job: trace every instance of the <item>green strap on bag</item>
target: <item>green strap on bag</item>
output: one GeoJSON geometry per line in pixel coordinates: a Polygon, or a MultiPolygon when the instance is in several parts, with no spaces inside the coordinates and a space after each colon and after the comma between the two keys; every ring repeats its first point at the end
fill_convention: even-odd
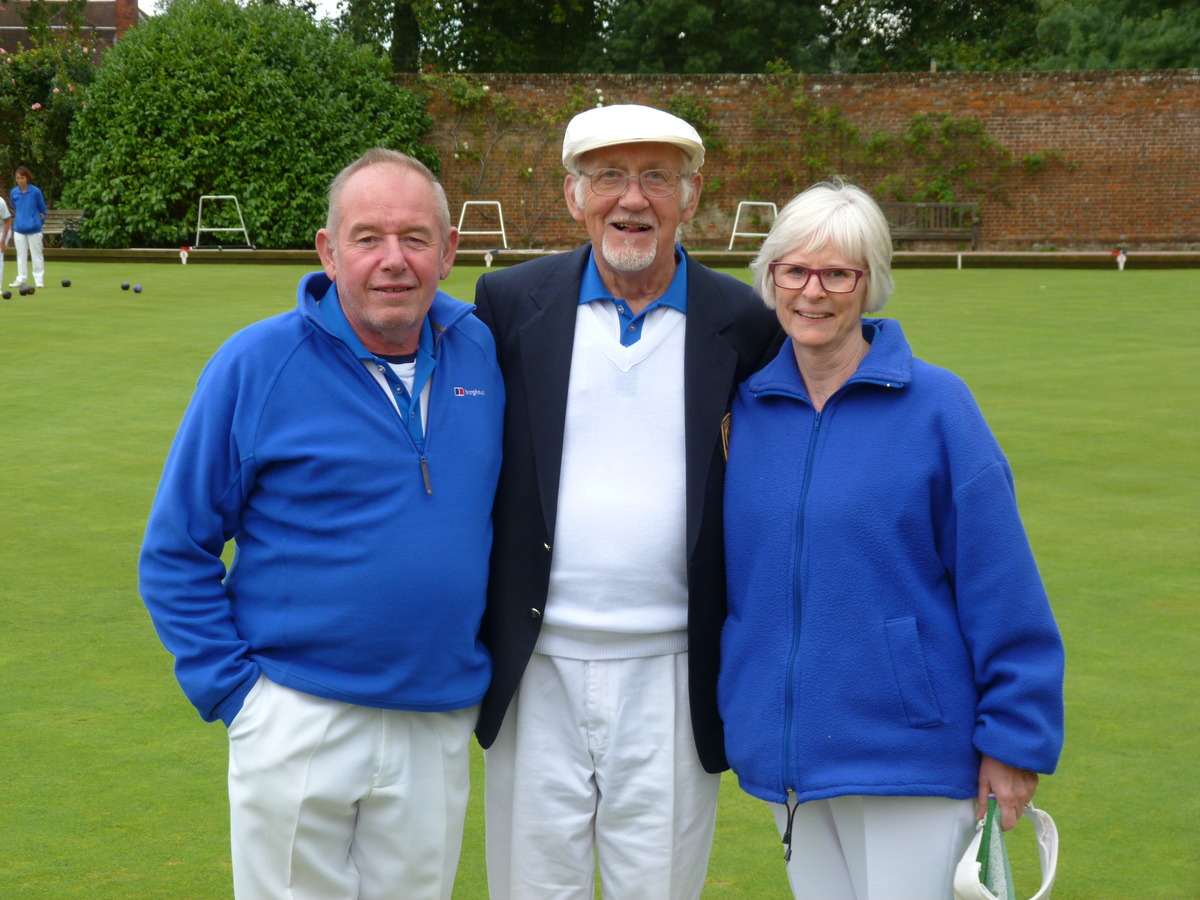
{"type": "MultiPolygon", "coordinates": [[[[1001,823],[1001,815],[995,798],[989,798],[987,814],[977,825],[976,834],[957,866],[954,879],[955,900],[1016,900],[1011,869],[1001,823]]],[[[1031,821],[1036,835],[1042,875],[1042,884],[1032,900],[1049,900],[1055,878],[1058,853],[1058,836],[1055,824],[1048,814],[1030,805],[1025,811],[1025,817],[1031,821]]]]}
{"type": "Polygon", "coordinates": [[[976,859],[980,866],[979,881],[999,900],[1016,900],[1010,863],[1005,844],[998,801],[990,796],[982,830],[982,837],[976,859]]]}

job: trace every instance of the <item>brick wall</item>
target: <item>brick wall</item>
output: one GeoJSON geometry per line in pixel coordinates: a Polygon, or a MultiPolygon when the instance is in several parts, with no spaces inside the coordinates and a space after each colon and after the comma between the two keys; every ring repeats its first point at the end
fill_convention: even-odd
{"type": "MultiPolygon", "coordinates": [[[[1015,164],[1004,170],[1002,198],[958,188],[955,199],[982,203],[982,250],[1075,249],[1191,249],[1200,247],[1200,70],[1150,71],[1026,73],[950,73],[805,76],[799,86],[804,104],[795,103],[797,83],[772,76],[650,76],[474,75],[465,83],[483,87],[510,112],[479,116],[433,93],[430,106],[436,125],[427,139],[442,151],[442,175],[456,220],[463,200],[500,200],[511,247],[571,248],[584,240],[583,229],[568,216],[562,199],[561,136],[571,113],[597,103],[698,104],[707,111],[706,190],[702,207],[685,240],[694,249],[725,249],[738,200],[765,200],[783,204],[803,185],[839,173],[882,195],[886,177],[916,164],[894,158],[865,162],[861,154],[839,156],[835,141],[825,141],[827,155],[807,168],[804,162],[806,128],[827,128],[830,120],[854,127],[859,136],[900,134],[920,112],[974,118],[1015,164]],[[1049,164],[1030,172],[1024,159],[1049,153],[1049,164]]],[[[463,229],[491,229],[486,210],[472,212],[463,229]]],[[[499,237],[466,237],[463,247],[500,246],[499,237]]]]}
{"type": "Polygon", "coordinates": [[[129,29],[138,23],[140,15],[137,0],[116,0],[115,19],[116,36],[119,40],[129,29]]]}

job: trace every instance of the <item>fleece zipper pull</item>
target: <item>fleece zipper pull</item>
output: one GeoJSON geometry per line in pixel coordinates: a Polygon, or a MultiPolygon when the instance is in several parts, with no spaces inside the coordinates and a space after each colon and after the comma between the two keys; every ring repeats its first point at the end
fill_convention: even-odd
{"type": "Polygon", "coordinates": [[[789,862],[792,854],[792,834],[794,818],[800,804],[798,799],[793,806],[791,802],[792,795],[789,791],[789,796],[785,803],[787,810],[787,815],[786,828],[782,838],[785,849],[784,859],[785,863],[789,862]]]}

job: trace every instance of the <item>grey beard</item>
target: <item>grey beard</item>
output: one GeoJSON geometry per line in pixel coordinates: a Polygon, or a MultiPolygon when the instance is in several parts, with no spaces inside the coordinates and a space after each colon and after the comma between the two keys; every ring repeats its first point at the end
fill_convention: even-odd
{"type": "Polygon", "coordinates": [[[646,269],[654,262],[657,254],[657,244],[653,244],[646,251],[638,251],[633,248],[631,240],[614,240],[612,235],[605,237],[601,250],[604,258],[611,267],[619,271],[634,272],[646,269]]]}

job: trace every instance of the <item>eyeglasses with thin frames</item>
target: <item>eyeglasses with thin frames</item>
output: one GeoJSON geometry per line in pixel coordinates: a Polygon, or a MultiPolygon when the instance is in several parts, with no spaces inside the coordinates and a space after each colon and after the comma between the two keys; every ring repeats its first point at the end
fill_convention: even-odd
{"type": "Polygon", "coordinates": [[[793,263],[781,262],[768,264],[775,286],[790,290],[803,290],[813,274],[817,275],[820,283],[826,291],[833,293],[848,293],[854,291],[861,278],[870,269],[860,269],[845,267],[812,268],[793,263]]]}
{"type": "Polygon", "coordinates": [[[650,169],[637,174],[631,174],[623,170],[614,168],[606,168],[588,172],[581,172],[580,176],[588,178],[592,191],[599,196],[618,197],[625,193],[631,181],[638,180],[643,195],[653,198],[662,198],[672,196],[676,192],[681,174],[667,169],[650,169]]]}

